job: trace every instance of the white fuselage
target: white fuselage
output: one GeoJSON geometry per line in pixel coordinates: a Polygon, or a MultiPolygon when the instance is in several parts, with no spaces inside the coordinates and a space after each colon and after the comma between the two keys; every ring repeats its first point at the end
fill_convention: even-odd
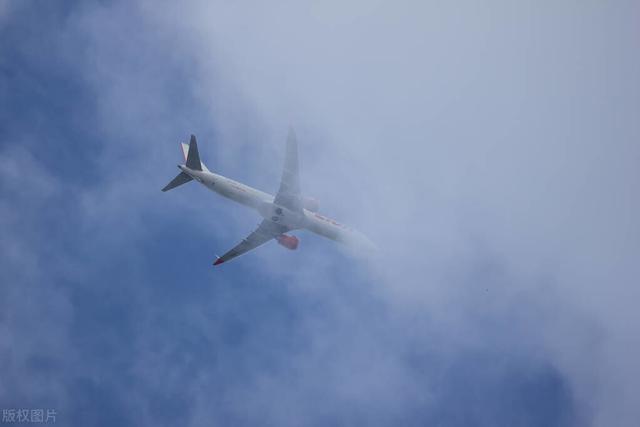
{"type": "Polygon", "coordinates": [[[303,208],[302,213],[292,211],[284,207],[274,204],[274,196],[220,175],[207,171],[192,170],[184,165],[178,165],[181,170],[209,189],[227,198],[254,209],[265,219],[292,229],[305,229],[333,240],[366,248],[375,249],[374,245],[361,233],[315,212],[303,208]]]}

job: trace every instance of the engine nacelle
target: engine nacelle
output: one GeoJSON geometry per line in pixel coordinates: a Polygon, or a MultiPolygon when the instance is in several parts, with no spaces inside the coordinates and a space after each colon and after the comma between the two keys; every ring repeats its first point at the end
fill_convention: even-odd
{"type": "Polygon", "coordinates": [[[279,244],[287,248],[288,249],[293,250],[297,249],[297,248],[299,244],[299,240],[297,237],[284,234],[281,235],[276,237],[277,240],[279,244]]]}
{"type": "Polygon", "coordinates": [[[319,203],[317,199],[309,197],[303,197],[303,207],[308,210],[312,212],[317,212],[319,209],[319,203]]]}

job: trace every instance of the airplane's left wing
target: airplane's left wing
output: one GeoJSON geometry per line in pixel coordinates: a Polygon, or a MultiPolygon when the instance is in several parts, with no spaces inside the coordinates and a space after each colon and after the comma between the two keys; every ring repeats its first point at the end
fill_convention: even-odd
{"type": "Polygon", "coordinates": [[[244,239],[237,245],[215,261],[213,265],[218,265],[244,254],[252,250],[274,238],[290,230],[286,227],[264,219],[263,221],[254,232],[244,239]]]}

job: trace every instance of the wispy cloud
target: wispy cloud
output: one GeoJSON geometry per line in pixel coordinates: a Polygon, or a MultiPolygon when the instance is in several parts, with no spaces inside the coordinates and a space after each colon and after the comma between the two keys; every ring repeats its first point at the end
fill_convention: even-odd
{"type": "MultiPolygon", "coordinates": [[[[640,346],[635,336],[638,233],[633,229],[639,203],[632,184],[638,181],[636,118],[640,102],[632,5],[545,6],[532,2],[446,5],[363,3],[309,5],[287,2],[269,5],[198,2],[162,6],[144,2],[79,6],[56,14],[55,25],[43,18],[54,62],[27,61],[31,72],[55,85],[42,96],[63,101],[60,81],[71,81],[83,104],[60,101],[69,110],[40,109],[47,120],[16,148],[3,148],[1,217],[5,300],[2,321],[4,376],[1,404],[8,406],[44,401],[65,406],[69,419],[86,424],[247,424],[632,425],[638,417],[633,391],[639,383],[634,365],[640,346]],[[269,246],[214,272],[209,265],[216,251],[223,251],[249,232],[258,218],[192,185],[166,195],[159,192],[180,159],[175,143],[196,132],[208,167],[270,192],[277,188],[284,136],[290,123],[300,134],[303,189],[320,200],[322,211],[368,233],[384,249],[381,258],[367,262],[344,256],[334,244],[303,233],[301,250],[292,253],[269,246]],[[31,329],[49,337],[43,353],[27,335],[31,329]],[[49,144],[56,144],[69,153],[55,159],[49,144]],[[54,116],[62,123],[49,141],[54,116]],[[67,72],[48,76],[44,65],[67,72]],[[44,377],[51,386],[34,392],[44,377]],[[20,299],[32,304],[19,312],[20,299]],[[19,378],[32,380],[20,388],[19,378]]],[[[37,57],[36,35],[27,35],[24,42],[37,57]]],[[[4,103],[1,117],[12,118],[12,106],[4,103]]],[[[18,133],[7,119],[7,138],[18,133]]]]}

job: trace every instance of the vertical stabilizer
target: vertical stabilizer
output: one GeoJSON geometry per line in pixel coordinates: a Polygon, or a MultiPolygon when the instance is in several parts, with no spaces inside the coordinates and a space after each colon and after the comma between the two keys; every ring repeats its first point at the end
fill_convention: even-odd
{"type": "MultiPolygon", "coordinates": [[[[181,142],[181,147],[185,162],[186,164],[188,157],[189,150],[190,148],[190,144],[182,143],[181,142]]],[[[200,162],[201,166],[201,170],[202,170],[206,172],[210,172],[208,168],[206,166],[201,160],[200,162]]]]}
{"type": "Polygon", "coordinates": [[[196,139],[195,135],[191,135],[190,143],[189,145],[189,149],[186,161],[186,165],[189,169],[201,171],[203,170],[199,155],[196,139]]]}

